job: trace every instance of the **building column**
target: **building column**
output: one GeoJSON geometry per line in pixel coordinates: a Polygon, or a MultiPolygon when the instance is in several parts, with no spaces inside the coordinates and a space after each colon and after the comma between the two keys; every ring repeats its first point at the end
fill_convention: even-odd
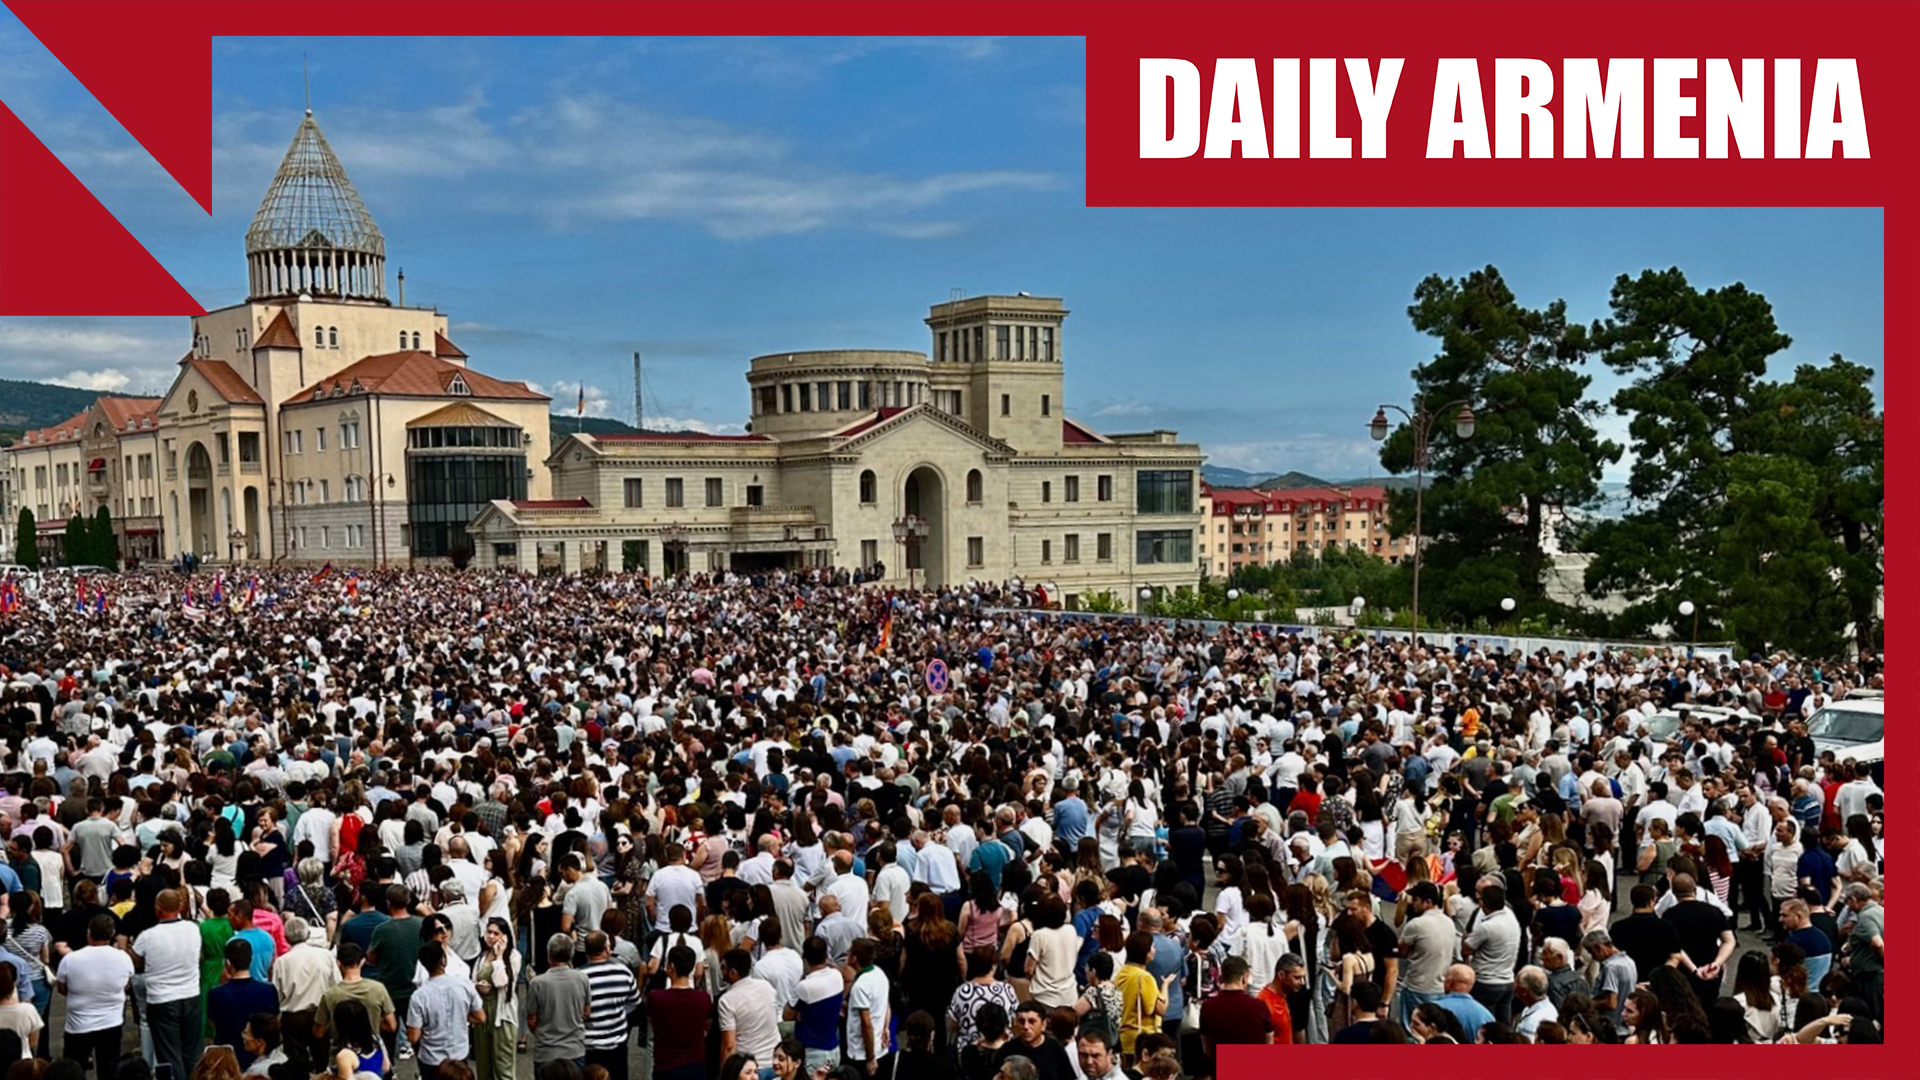
{"type": "Polygon", "coordinates": [[[578,575],[581,569],[581,547],[585,541],[574,540],[558,541],[560,549],[562,573],[569,575],[578,575]]]}
{"type": "Polygon", "coordinates": [[[538,540],[533,536],[522,534],[516,538],[516,557],[518,569],[523,572],[538,573],[538,540]]]}

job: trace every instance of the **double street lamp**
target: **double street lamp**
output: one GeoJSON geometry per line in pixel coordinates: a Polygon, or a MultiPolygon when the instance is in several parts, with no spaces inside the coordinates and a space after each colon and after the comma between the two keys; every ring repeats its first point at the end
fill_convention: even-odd
{"type": "Polygon", "coordinates": [[[1412,412],[1397,405],[1382,404],[1368,425],[1371,437],[1377,442],[1386,440],[1392,426],[1386,411],[1391,409],[1404,417],[1412,433],[1414,458],[1417,474],[1411,603],[1412,635],[1416,646],[1419,627],[1420,574],[1422,565],[1424,481],[1435,422],[1451,414],[1456,436],[1464,440],[1472,437],[1476,424],[1476,418],[1467,400],[1460,400],[1436,409],[1426,409],[1417,398],[1412,412]]]}
{"type": "Polygon", "coordinates": [[[909,590],[914,588],[914,571],[919,568],[918,554],[921,546],[930,534],[930,523],[916,514],[909,513],[891,523],[894,540],[905,548],[909,590]]]}

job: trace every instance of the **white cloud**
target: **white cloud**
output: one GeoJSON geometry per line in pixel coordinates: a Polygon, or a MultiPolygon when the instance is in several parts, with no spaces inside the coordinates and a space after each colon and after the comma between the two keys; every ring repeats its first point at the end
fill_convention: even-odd
{"type": "MultiPolygon", "coordinates": [[[[958,171],[921,176],[844,168],[811,156],[806,145],[772,130],[743,127],[704,117],[677,115],[597,95],[558,95],[541,104],[513,111],[491,110],[479,93],[456,104],[414,110],[345,108],[320,117],[328,139],[370,203],[388,204],[405,197],[459,202],[476,211],[531,216],[558,230],[590,229],[614,222],[653,220],[690,224],[722,239],[742,240],[835,228],[857,229],[908,240],[942,240],[966,228],[949,208],[957,201],[982,192],[1047,189],[1060,181],[1045,171],[1009,169],[958,171]]],[[[255,205],[263,179],[276,168],[291,133],[285,116],[253,112],[222,114],[215,123],[216,205],[255,205]]]]}
{"type": "Polygon", "coordinates": [[[1148,416],[1164,410],[1139,400],[1125,400],[1108,403],[1099,407],[1091,414],[1095,418],[1126,418],[1148,416]]]}
{"type": "MultiPolygon", "coordinates": [[[[571,417],[579,414],[582,386],[580,381],[555,380],[550,382],[540,382],[528,381],[527,385],[536,392],[549,396],[552,400],[550,408],[555,416],[571,417]]],[[[584,415],[596,417],[610,417],[610,400],[606,391],[591,384],[584,384],[584,415]]]]}
{"type": "Polygon", "coordinates": [[[714,422],[692,418],[658,417],[650,415],[646,418],[646,429],[656,431],[683,431],[719,435],[737,435],[746,433],[746,425],[738,423],[714,422]]]}
{"type": "Polygon", "coordinates": [[[1280,473],[1292,470],[1330,479],[1350,479],[1385,475],[1379,464],[1376,446],[1364,437],[1350,438],[1322,433],[1304,432],[1290,437],[1261,440],[1217,442],[1203,442],[1201,447],[1209,464],[1260,472],[1280,473]]]}
{"type": "Polygon", "coordinates": [[[107,368],[92,372],[77,370],[45,380],[50,384],[89,390],[108,392],[124,391],[132,382],[132,377],[117,368],[107,368]]]}

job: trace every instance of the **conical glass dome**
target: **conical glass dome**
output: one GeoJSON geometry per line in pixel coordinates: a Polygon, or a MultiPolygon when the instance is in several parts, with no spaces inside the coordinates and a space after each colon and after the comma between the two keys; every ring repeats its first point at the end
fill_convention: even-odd
{"type": "Polygon", "coordinates": [[[303,119],[245,236],[252,300],[301,295],[384,302],[384,239],[310,111],[303,119]]]}

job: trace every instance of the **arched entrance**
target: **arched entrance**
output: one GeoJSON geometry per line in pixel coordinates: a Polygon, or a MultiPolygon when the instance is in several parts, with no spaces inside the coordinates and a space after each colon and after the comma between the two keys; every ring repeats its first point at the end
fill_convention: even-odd
{"type": "Polygon", "coordinates": [[[946,582],[945,485],[939,473],[930,466],[922,466],[910,472],[906,480],[903,495],[903,513],[917,516],[928,523],[928,532],[925,540],[916,545],[909,545],[906,552],[908,568],[917,585],[928,588],[939,587],[946,582]]]}
{"type": "Polygon", "coordinates": [[[218,551],[214,541],[214,527],[212,517],[212,466],[209,453],[204,444],[196,441],[189,446],[187,458],[189,527],[185,549],[194,553],[210,555],[218,551]]]}

